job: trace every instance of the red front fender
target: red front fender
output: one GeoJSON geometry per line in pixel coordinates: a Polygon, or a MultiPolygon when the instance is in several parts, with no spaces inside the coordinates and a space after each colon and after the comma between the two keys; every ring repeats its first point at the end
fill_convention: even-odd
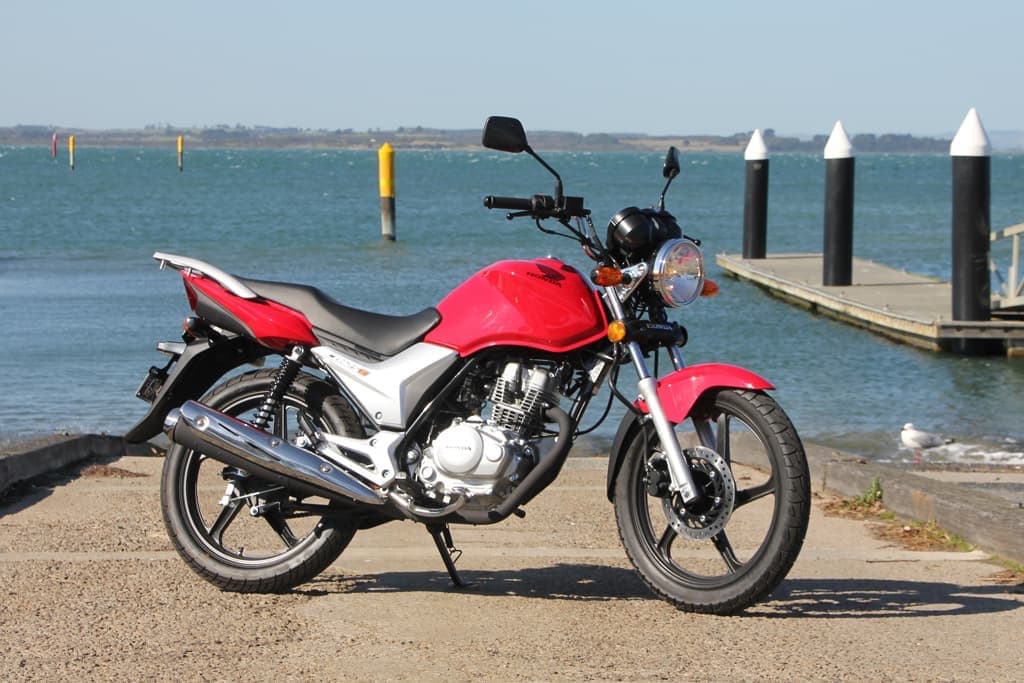
{"type": "MultiPolygon", "coordinates": [[[[658,396],[669,421],[675,424],[683,422],[688,416],[693,406],[702,394],[711,388],[733,388],[759,390],[775,389],[770,382],[757,374],[738,366],[720,363],[706,363],[689,366],[671,373],[660,379],[657,383],[658,396]]],[[[645,401],[638,399],[635,405],[643,412],[649,412],[645,401]]]]}

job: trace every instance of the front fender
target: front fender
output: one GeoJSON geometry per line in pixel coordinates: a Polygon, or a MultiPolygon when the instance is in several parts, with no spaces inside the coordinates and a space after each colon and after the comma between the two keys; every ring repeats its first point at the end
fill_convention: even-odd
{"type": "MultiPolygon", "coordinates": [[[[757,374],[741,367],[722,363],[707,363],[689,366],[671,373],[657,382],[658,397],[669,421],[674,424],[679,424],[689,417],[694,406],[707,392],[719,389],[769,390],[776,388],[769,381],[757,374]]],[[[609,465],[607,481],[607,494],[610,501],[613,497],[615,483],[627,449],[645,425],[651,425],[643,417],[650,411],[645,401],[638,399],[631,410],[627,412],[619,426],[609,456],[609,465]]]]}
{"type": "Polygon", "coordinates": [[[125,440],[130,443],[140,443],[154,437],[161,431],[165,417],[171,409],[179,406],[187,400],[197,400],[222,376],[230,370],[268,355],[274,352],[246,337],[239,336],[216,342],[205,340],[195,340],[188,344],[182,354],[176,358],[172,368],[145,416],[125,434],[125,440]]]}

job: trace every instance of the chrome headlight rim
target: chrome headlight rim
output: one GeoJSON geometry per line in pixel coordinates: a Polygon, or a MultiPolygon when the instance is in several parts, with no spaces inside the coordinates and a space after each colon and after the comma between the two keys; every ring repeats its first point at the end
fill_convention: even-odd
{"type": "Polygon", "coordinates": [[[699,246],[691,240],[685,237],[668,240],[660,246],[651,263],[651,283],[665,305],[674,308],[682,307],[694,302],[700,296],[705,278],[703,253],[699,246]]]}

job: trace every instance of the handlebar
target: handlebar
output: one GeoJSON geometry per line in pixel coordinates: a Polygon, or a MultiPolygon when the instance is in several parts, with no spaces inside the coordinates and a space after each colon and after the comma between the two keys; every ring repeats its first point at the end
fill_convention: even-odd
{"type": "Polygon", "coordinates": [[[490,195],[483,198],[484,206],[489,209],[498,209],[518,212],[538,218],[585,216],[589,214],[588,210],[583,207],[583,197],[563,197],[560,206],[556,199],[548,195],[538,195],[527,198],[494,196],[490,195]]]}
{"type": "Polygon", "coordinates": [[[531,211],[533,206],[530,198],[507,197],[487,195],[483,200],[484,206],[489,209],[496,209],[516,211],[531,211]]]}

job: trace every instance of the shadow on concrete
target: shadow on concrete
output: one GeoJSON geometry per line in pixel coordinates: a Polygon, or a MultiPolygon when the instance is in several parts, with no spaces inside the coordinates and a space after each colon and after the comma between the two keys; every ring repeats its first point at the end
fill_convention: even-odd
{"type": "Polygon", "coordinates": [[[655,599],[633,570],[606,566],[586,564],[559,564],[554,566],[491,571],[475,570],[460,570],[461,577],[474,585],[462,589],[454,587],[443,567],[436,571],[387,572],[374,575],[322,575],[303,585],[296,592],[308,595],[403,592],[413,594],[419,592],[466,592],[473,595],[530,597],[561,600],[598,600],[655,599]]]}
{"type": "Polygon", "coordinates": [[[766,611],[758,615],[769,617],[838,618],[921,617],[943,615],[947,616],[986,614],[1024,608],[1024,600],[1013,596],[1022,592],[1022,586],[991,585],[981,586],[961,586],[953,583],[870,579],[795,579],[784,582],[763,607],[766,611]]]}
{"type": "MultiPolygon", "coordinates": [[[[795,579],[785,581],[768,600],[747,610],[745,615],[770,618],[856,618],[914,617],[988,614],[1024,608],[1024,600],[1013,595],[1024,591],[1022,586],[964,586],[940,582],[896,581],[877,579],[795,579]]],[[[334,594],[445,592],[467,591],[472,594],[492,597],[509,596],[562,600],[608,601],[619,600],[658,600],[632,569],[586,564],[564,564],[547,567],[491,571],[464,571],[461,576],[475,585],[467,589],[455,589],[444,571],[389,572],[376,575],[321,575],[299,588],[296,593],[312,596],[334,594]]]]}
{"type": "Polygon", "coordinates": [[[0,492],[0,518],[26,509],[52,495],[55,490],[76,481],[85,469],[93,465],[103,465],[113,463],[122,456],[118,455],[90,455],[74,463],[23,481],[19,481],[5,491],[0,492]]]}

